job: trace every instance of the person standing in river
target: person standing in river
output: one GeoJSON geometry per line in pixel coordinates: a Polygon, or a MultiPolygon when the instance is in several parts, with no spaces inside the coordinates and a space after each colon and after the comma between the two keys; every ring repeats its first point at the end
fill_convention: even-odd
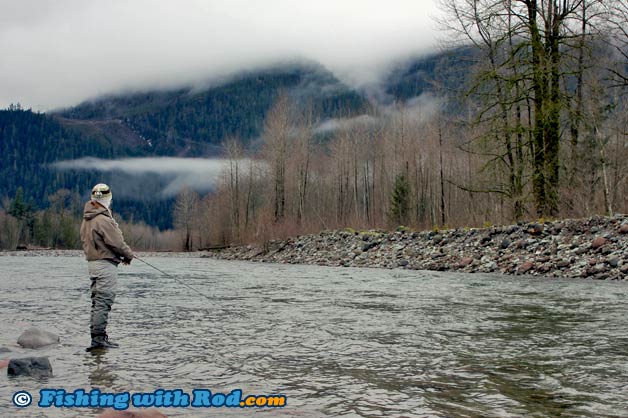
{"type": "Polygon", "coordinates": [[[110,210],[112,199],[111,189],[105,184],[98,184],[92,188],[90,201],[85,204],[83,219],[80,230],[80,237],[88,264],[88,269],[91,282],[91,317],[90,321],[91,345],[85,351],[98,349],[119,347],[116,343],[109,341],[106,331],[109,313],[114,302],[116,292],[117,276],[117,267],[120,263],[128,265],[134,257],[133,252],[124,240],[122,233],[110,210]]]}

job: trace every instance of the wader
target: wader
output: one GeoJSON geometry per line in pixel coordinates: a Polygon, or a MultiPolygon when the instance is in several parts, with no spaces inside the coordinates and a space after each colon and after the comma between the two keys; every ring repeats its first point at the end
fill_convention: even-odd
{"type": "Polygon", "coordinates": [[[119,346],[109,341],[106,331],[109,313],[114,302],[115,298],[117,282],[117,265],[107,260],[88,261],[88,269],[91,282],[91,296],[92,304],[91,309],[90,330],[92,343],[88,350],[99,348],[111,348],[119,346]]]}

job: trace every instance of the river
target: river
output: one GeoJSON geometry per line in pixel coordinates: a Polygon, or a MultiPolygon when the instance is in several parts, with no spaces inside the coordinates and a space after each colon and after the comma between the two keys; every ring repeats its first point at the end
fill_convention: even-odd
{"type": "Polygon", "coordinates": [[[119,269],[119,293],[110,318],[109,335],[122,346],[97,355],[83,351],[89,342],[89,282],[82,257],[0,257],[0,346],[13,350],[0,357],[49,356],[55,375],[47,379],[0,376],[0,417],[96,417],[101,410],[82,408],[39,408],[36,404],[42,388],[85,389],[98,388],[103,392],[153,392],[158,389],[181,389],[188,394],[199,387],[226,394],[237,388],[245,394],[285,394],[287,401],[285,408],[159,408],[169,417],[241,416],[320,417],[628,417],[628,284],[624,282],[601,282],[416,271],[323,267],[239,262],[189,257],[149,257],[145,260],[173,275],[168,277],[139,262],[119,269]],[[18,335],[31,325],[59,333],[62,343],[36,350],[23,349],[16,345],[18,335]],[[10,400],[17,390],[28,390],[35,398],[32,406],[18,410],[10,400]],[[203,296],[178,282],[197,289],[203,296]]]}

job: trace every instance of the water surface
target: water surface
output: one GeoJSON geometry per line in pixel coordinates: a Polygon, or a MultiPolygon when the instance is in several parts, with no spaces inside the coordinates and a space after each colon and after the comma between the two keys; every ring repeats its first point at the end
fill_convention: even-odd
{"type": "Polygon", "coordinates": [[[515,278],[492,275],[260,264],[196,258],[153,257],[146,260],[208,296],[209,300],[139,262],[119,269],[119,292],[111,317],[109,333],[122,347],[97,356],[83,351],[89,342],[89,286],[85,261],[79,257],[0,257],[0,346],[12,349],[11,356],[48,355],[54,368],[54,376],[46,380],[0,376],[0,417],[95,417],[101,410],[28,407],[19,411],[10,401],[14,391],[26,389],[36,396],[41,388],[90,389],[96,386],[104,392],[152,392],[159,388],[191,390],[201,387],[224,393],[239,388],[246,394],[286,394],[289,405],[282,409],[161,409],[170,417],[244,416],[359,417],[628,417],[628,284],[619,282],[515,278]],[[35,350],[16,347],[17,336],[30,325],[60,333],[61,345],[35,350]]]}

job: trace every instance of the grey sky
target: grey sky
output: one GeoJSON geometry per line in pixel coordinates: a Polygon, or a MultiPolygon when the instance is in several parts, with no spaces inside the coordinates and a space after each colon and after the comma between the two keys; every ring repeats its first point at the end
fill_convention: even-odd
{"type": "Polygon", "coordinates": [[[433,16],[437,13],[434,0],[159,0],[0,0],[0,108],[19,101],[23,106],[41,110],[76,104],[85,99],[106,93],[153,88],[163,88],[210,82],[242,70],[248,70],[286,60],[305,59],[317,61],[335,73],[343,81],[358,87],[376,81],[392,61],[433,49],[436,43],[433,16]]]}

